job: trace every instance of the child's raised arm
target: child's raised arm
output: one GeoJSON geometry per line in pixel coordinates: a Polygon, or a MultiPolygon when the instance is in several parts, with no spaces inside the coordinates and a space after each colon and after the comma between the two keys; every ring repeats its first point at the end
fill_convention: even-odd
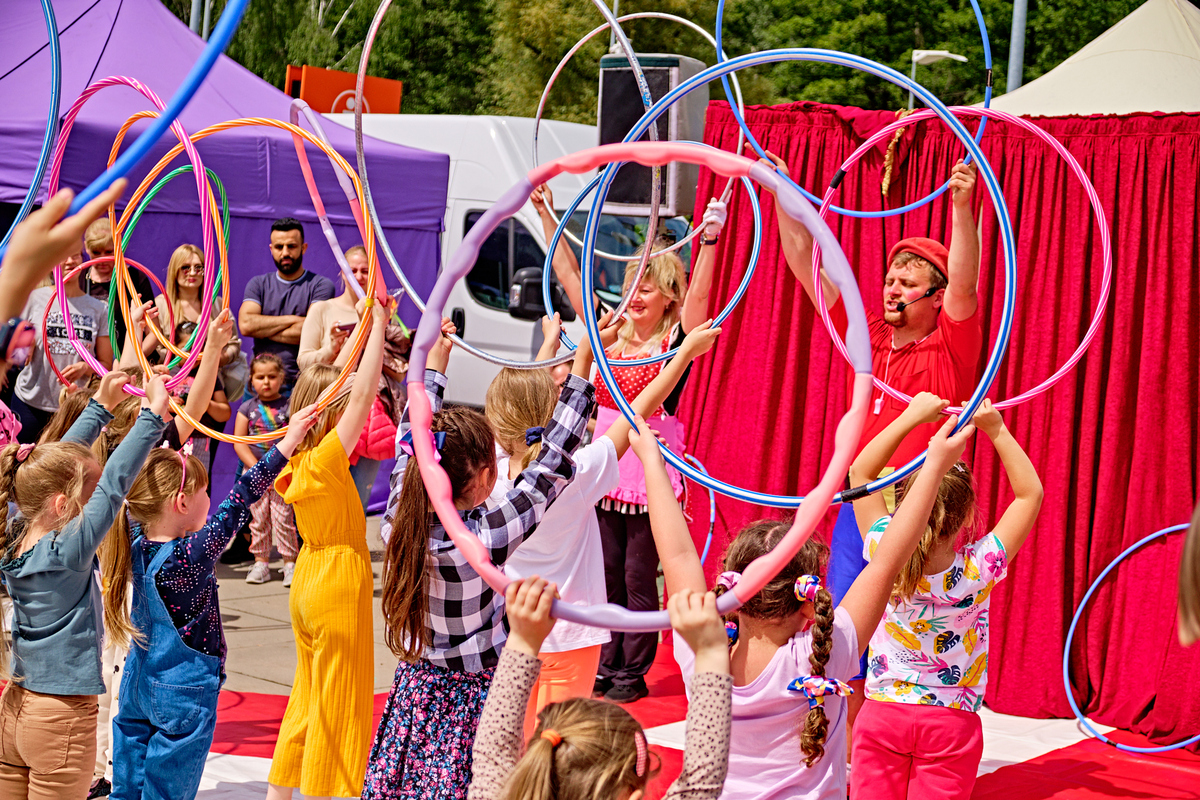
{"type": "MultiPolygon", "coordinates": [[[[646,417],[658,409],[676,387],[687,368],[695,358],[711,350],[722,328],[712,326],[712,320],[707,320],[688,333],[675,356],[631,403],[636,416],[646,417]]],[[[618,459],[624,455],[629,445],[630,425],[627,419],[621,414],[604,434],[613,441],[618,459]]]]}
{"type": "Polygon", "coordinates": [[[930,441],[926,462],[905,494],[871,559],[839,603],[850,613],[856,628],[860,655],[864,652],[884,613],[898,573],[911,557],[929,523],[929,519],[943,476],[958,460],[975,429],[970,422],[955,434],[950,433],[958,418],[951,416],[930,441]]]}
{"type": "MultiPolygon", "coordinates": [[[[920,425],[936,421],[949,403],[928,392],[922,392],[917,394],[897,419],[891,423],[864,447],[850,467],[849,477],[852,488],[861,486],[877,478],[904,439],[920,425]]],[[[880,518],[887,515],[887,507],[880,492],[853,500],[855,516],[861,535],[865,539],[869,528],[880,518]]]]}
{"type": "MultiPolygon", "coordinates": [[[[188,394],[184,409],[187,415],[193,419],[200,419],[207,411],[212,400],[220,365],[221,352],[233,337],[233,319],[230,311],[226,308],[210,322],[200,366],[188,394]]],[[[195,430],[195,426],[180,417],[176,417],[174,421],[180,443],[185,442],[195,430]]]]}
{"type": "Polygon", "coordinates": [[[350,393],[349,402],[336,427],[337,434],[348,456],[352,454],[365,424],[378,391],[378,384],[382,369],[386,324],[395,305],[395,300],[390,298],[386,304],[376,302],[371,305],[371,332],[362,354],[350,393]]]}
{"type": "Polygon", "coordinates": [[[644,468],[647,498],[652,533],[663,569],[668,596],[686,589],[701,593],[706,591],[703,569],[683,513],[675,496],[656,437],[642,418],[637,417],[637,430],[628,434],[631,446],[641,460],[644,468]]]}
{"type": "Polygon", "coordinates": [[[543,316],[541,320],[541,327],[543,335],[543,342],[535,358],[536,361],[543,361],[551,359],[557,355],[560,345],[562,323],[559,315],[556,311],[553,317],[543,316]]]}
{"type": "Polygon", "coordinates": [[[994,408],[990,400],[985,399],[971,421],[989,437],[997,451],[1015,496],[993,529],[993,533],[998,537],[1004,548],[1006,557],[1010,562],[1027,538],[1038,515],[1044,494],[1042,484],[1030,459],[1007,428],[998,410],[994,408]]]}

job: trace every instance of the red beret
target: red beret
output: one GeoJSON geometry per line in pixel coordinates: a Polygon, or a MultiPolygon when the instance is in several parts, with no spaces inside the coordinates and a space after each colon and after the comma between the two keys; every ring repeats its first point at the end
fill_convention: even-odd
{"type": "Polygon", "coordinates": [[[943,244],[933,239],[921,237],[910,237],[897,242],[890,250],[887,261],[888,268],[899,253],[907,252],[918,256],[932,264],[944,278],[948,279],[948,250],[943,244]]]}

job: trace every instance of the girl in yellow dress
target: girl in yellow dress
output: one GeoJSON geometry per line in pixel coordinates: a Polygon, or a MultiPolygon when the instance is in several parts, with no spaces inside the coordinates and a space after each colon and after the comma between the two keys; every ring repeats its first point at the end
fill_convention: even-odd
{"type": "MultiPolygon", "coordinates": [[[[372,313],[361,316],[359,325],[371,324],[370,335],[349,389],[328,405],[276,482],[276,488],[295,511],[297,527],[304,542],[297,559],[289,605],[297,652],[297,670],[288,704],[279,732],[269,777],[268,800],[288,800],[297,786],[305,797],[359,797],[371,740],[373,672],[373,631],[371,611],[373,576],[367,544],[365,518],[349,468],[348,457],[359,438],[374,399],[382,364],[385,329],[394,301],[385,306],[368,302],[372,313]]],[[[324,364],[310,366],[299,375],[289,403],[293,412],[312,403],[335,381],[340,369],[324,364]]]]}

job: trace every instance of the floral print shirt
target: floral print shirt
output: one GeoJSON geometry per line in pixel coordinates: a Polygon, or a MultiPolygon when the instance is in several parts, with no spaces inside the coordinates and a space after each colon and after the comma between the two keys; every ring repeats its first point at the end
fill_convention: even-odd
{"type": "MultiPolygon", "coordinates": [[[[923,577],[917,591],[907,603],[892,597],[884,619],[871,638],[867,683],[867,698],[879,701],[943,706],[975,712],[982,706],[986,683],[990,596],[996,584],[1007,575],[1007,557],[1002,543],[994,533],[960,550],[948,570],[923,577]]],[[[886,515],[871,525],[864,543],[864,559],[870,560],[892,518],[886,515]]]]}

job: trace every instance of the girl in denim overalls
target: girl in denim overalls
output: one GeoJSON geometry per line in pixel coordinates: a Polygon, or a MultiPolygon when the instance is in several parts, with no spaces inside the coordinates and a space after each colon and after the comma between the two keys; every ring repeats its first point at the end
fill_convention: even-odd
{"type": "Polygon", "coordinates": [[[210,503],[206,490],[209,478],[199,460],[187,453],[164,449],[153,451],[129,491],[125,513],[119,517],[111,534],[131,543],[123,567],[133,584],[133,625],[137,632],[127,660],[121,687],[121,706],[113,727],[113,798],[190,798],[196,795],[215,727],[218,692],[224,680],[225,643],[220,617],[213,567],[230,539],[249,519],[251,506],[270,487],[315,419],[315,406],[295,413],[284,439],[239,480],[211,520],[206,523],[210,503]]]}

